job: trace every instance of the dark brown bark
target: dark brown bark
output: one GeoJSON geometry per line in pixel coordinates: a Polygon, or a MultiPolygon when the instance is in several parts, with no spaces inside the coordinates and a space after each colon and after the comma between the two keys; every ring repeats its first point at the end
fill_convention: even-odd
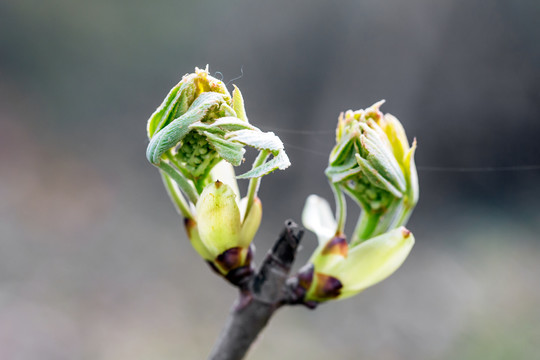
{"type": "Polygon", "coordinates": [[[276,243],[266,256],[257,273],[246,283],[240,288],[240,296],[231,310],[225,326],[209,356],[209,360],[238,360],[243,359],[250,346],[264,328],[275,311],[284,303],[291,301],[286,300],[290,295],[286,294],[285,285],[299,245],[303,232],[292,220],[288,220],[276,243]]]}

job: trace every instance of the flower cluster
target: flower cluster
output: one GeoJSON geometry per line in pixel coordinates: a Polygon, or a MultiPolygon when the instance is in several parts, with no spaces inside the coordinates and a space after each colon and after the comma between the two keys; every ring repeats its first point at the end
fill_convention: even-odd
{"type": "Polygon", "coordinates": [[[150,140],[146,154],[149,161],[161,170],[164,183],[173,202],[185,220],[185,226],[193,247],[220,274],[227,277],[234,270],[250,268],[251,251],[250,244],[260,224],[262,213],[262,204],[256,196],[261,177],[277,169],[286,169],[290,163],[280,139],[271,132],[264,132],[249,123],[244,106],[244,101],[240,91],[236,86],[231,96],[223,82],[209,75],[208,67],[204,70],[196,68],[194,73],[185,75],[177,85],[172,88],[164,100],[148,120],[147,131],[150,140]],[[250,171],[236,177],[233,166],[238,166],[244,161],[245,145],[255,148],[259,153],[250,171]],[[235,178],[250,179],[247,196],[241,200],[235,178]]]}

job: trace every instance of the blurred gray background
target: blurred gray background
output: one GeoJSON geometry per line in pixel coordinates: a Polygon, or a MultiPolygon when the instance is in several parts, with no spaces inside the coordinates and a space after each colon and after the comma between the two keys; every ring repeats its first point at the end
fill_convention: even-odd
{"type": "MultiPolygon", "coordinates": [[[[188,244],[181,222],[165,194],[157,171],[145,161],[146,119],[181,76],[209,63],[211,73],[228,81],[243,73],[243,77],[234,81],[243,91],[250,121],[266,130],[273,130],[284,140],[293,167],[264,178],[260,194],[266,213],[256,241],[258,261],[274,241],[283,221],[289,217],[299,221],[305,197],[314,192],[332,200],[323,171],[334,140],[333,130],[340,110],[364,108],[383,97],[387,102],[382,109],[400,118],[410,138],[417,137],[421,200],[409,224],[418,242],[403,267],[386,281],[349,300],[329,303],[312,312],[300,307],[281,310],[251,352],[249,359],[529,359],[537,356],[540,333],[540,238],[540,170],[480,171],[442,171],[438,168],[509,167],[540,164],[540,4],[537,0],[285,1],[145,1],[3,0],[0,7],[0,358],[14,360],[204,359],[223,324],[236,292],[211,273],[188,244]]],[[[306,234],[297,265],[304,264],[315,244],[315,236],[306,234]]],[[[351,218],[359,213],[351,206],[351,218]]]]}

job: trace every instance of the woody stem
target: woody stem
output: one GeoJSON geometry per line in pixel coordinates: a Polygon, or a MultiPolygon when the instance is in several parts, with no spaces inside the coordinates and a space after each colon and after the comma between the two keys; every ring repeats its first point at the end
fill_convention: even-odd
{"type": "Polygon", "coordinates": [[[238,300],[232,308],[223,330],[214,346],[208,360],[242,360],[252,344],[279,306],[283,303],[285,283],[292,266],[303,232],[292,220],[288,220],[278,239],[271,250],[267,254],[257,273],[250,280],[246,288],[241,290],[238,300]]]}

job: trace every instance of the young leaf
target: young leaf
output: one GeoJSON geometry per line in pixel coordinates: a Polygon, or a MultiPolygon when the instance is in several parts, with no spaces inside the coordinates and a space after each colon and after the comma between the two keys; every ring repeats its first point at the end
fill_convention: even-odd
{"type": "Polygon", "coordinates": [[[222,158],[232,164],[232,165],[237,166],[241,164],[245,150],[241,144],[234,143],[226,140],[209,132],[202,132],[207,138],[208,141],[214,148],[222,158]]]}
{"type": "Polygon", "coordinates": [[[258,129],[248,123],[239,119],[235,117],[224,117],[218,119],[212,123],[206,123],[199,121],[190,125],[190,128],[196,130],[208,131],[214,133],[219,133],[223,134],[228,131],[249,130],[255,130],[258,129]]]}
{"type": "Polygon", "coordinates": [[[163,117],[166,110],[173,101],[177,95],[182,84],[182,82],[180,82],[172,88],[167,95],[163,102],[154,112],[150,117],[147,124],[147,134],[150,139],[155,133],[159,123],[162,122],[163,117]]]}
{"type": "Polygon", "coordinates": [[[158,164],[162,155],[170,149],[178,144],[187,134],[190,130],[188,126],[197,121],[204,119],[208,112],[213,108],[219,105],[223,100],[223,94],[208,92],[200,95],[193,103],[187,112],[180,117],[174,120],[164,128],[152,137],[147,149],[147,157],[150,162],[154,164],[158,164]]]}
{"type": "Polygon", "coordinates": [[[393,194],[395,197],[401,198],[403,193],[395,187],[376,170],[367,160],[363,159],[360,155],[356,154],[357,161],[361,168],[363,173],[370,181],[374,185],[393,194]]]}
{"type": "Polygon", "coordinates": [[[279,138],[272,132],[264,132],[252,130],[239,130],[227,134],[225,138],[247,145],[251,146],[259,150],[268,150],[273,152],[283,150],[283,144],[279,138]]]}
{"type": "Polygon", "coordinates": [[[289,166],[290,166],[290,161],[285,153],[282,149],[273,159],[241,175],[237,176],[238,179],[253,178],[260,177],[268,174],[277,169],[283,170],[289,166]]]}
{"type": "Polygon", "coordinates": [[[151,116],[148,122],[148,137],[150,138],[171,122],[174,119],[184,114],[188,109],[190,104],[193,100],[195,89],[195,85],[191,82],[184,83],[182,81],[174,87],[167,96],[161,106],[157,108],[155,112],[151,116]]]}
{"type": "Polygon", "coordinates": [[[237,115],[237,117],[243,121],[248,122],[248,118],[247,118],[244,105],[244,101],[241,93],[239,89],[236,85],[232,85],[234,86],[233,94],[233,108],[235,111],[237,115]]]}

